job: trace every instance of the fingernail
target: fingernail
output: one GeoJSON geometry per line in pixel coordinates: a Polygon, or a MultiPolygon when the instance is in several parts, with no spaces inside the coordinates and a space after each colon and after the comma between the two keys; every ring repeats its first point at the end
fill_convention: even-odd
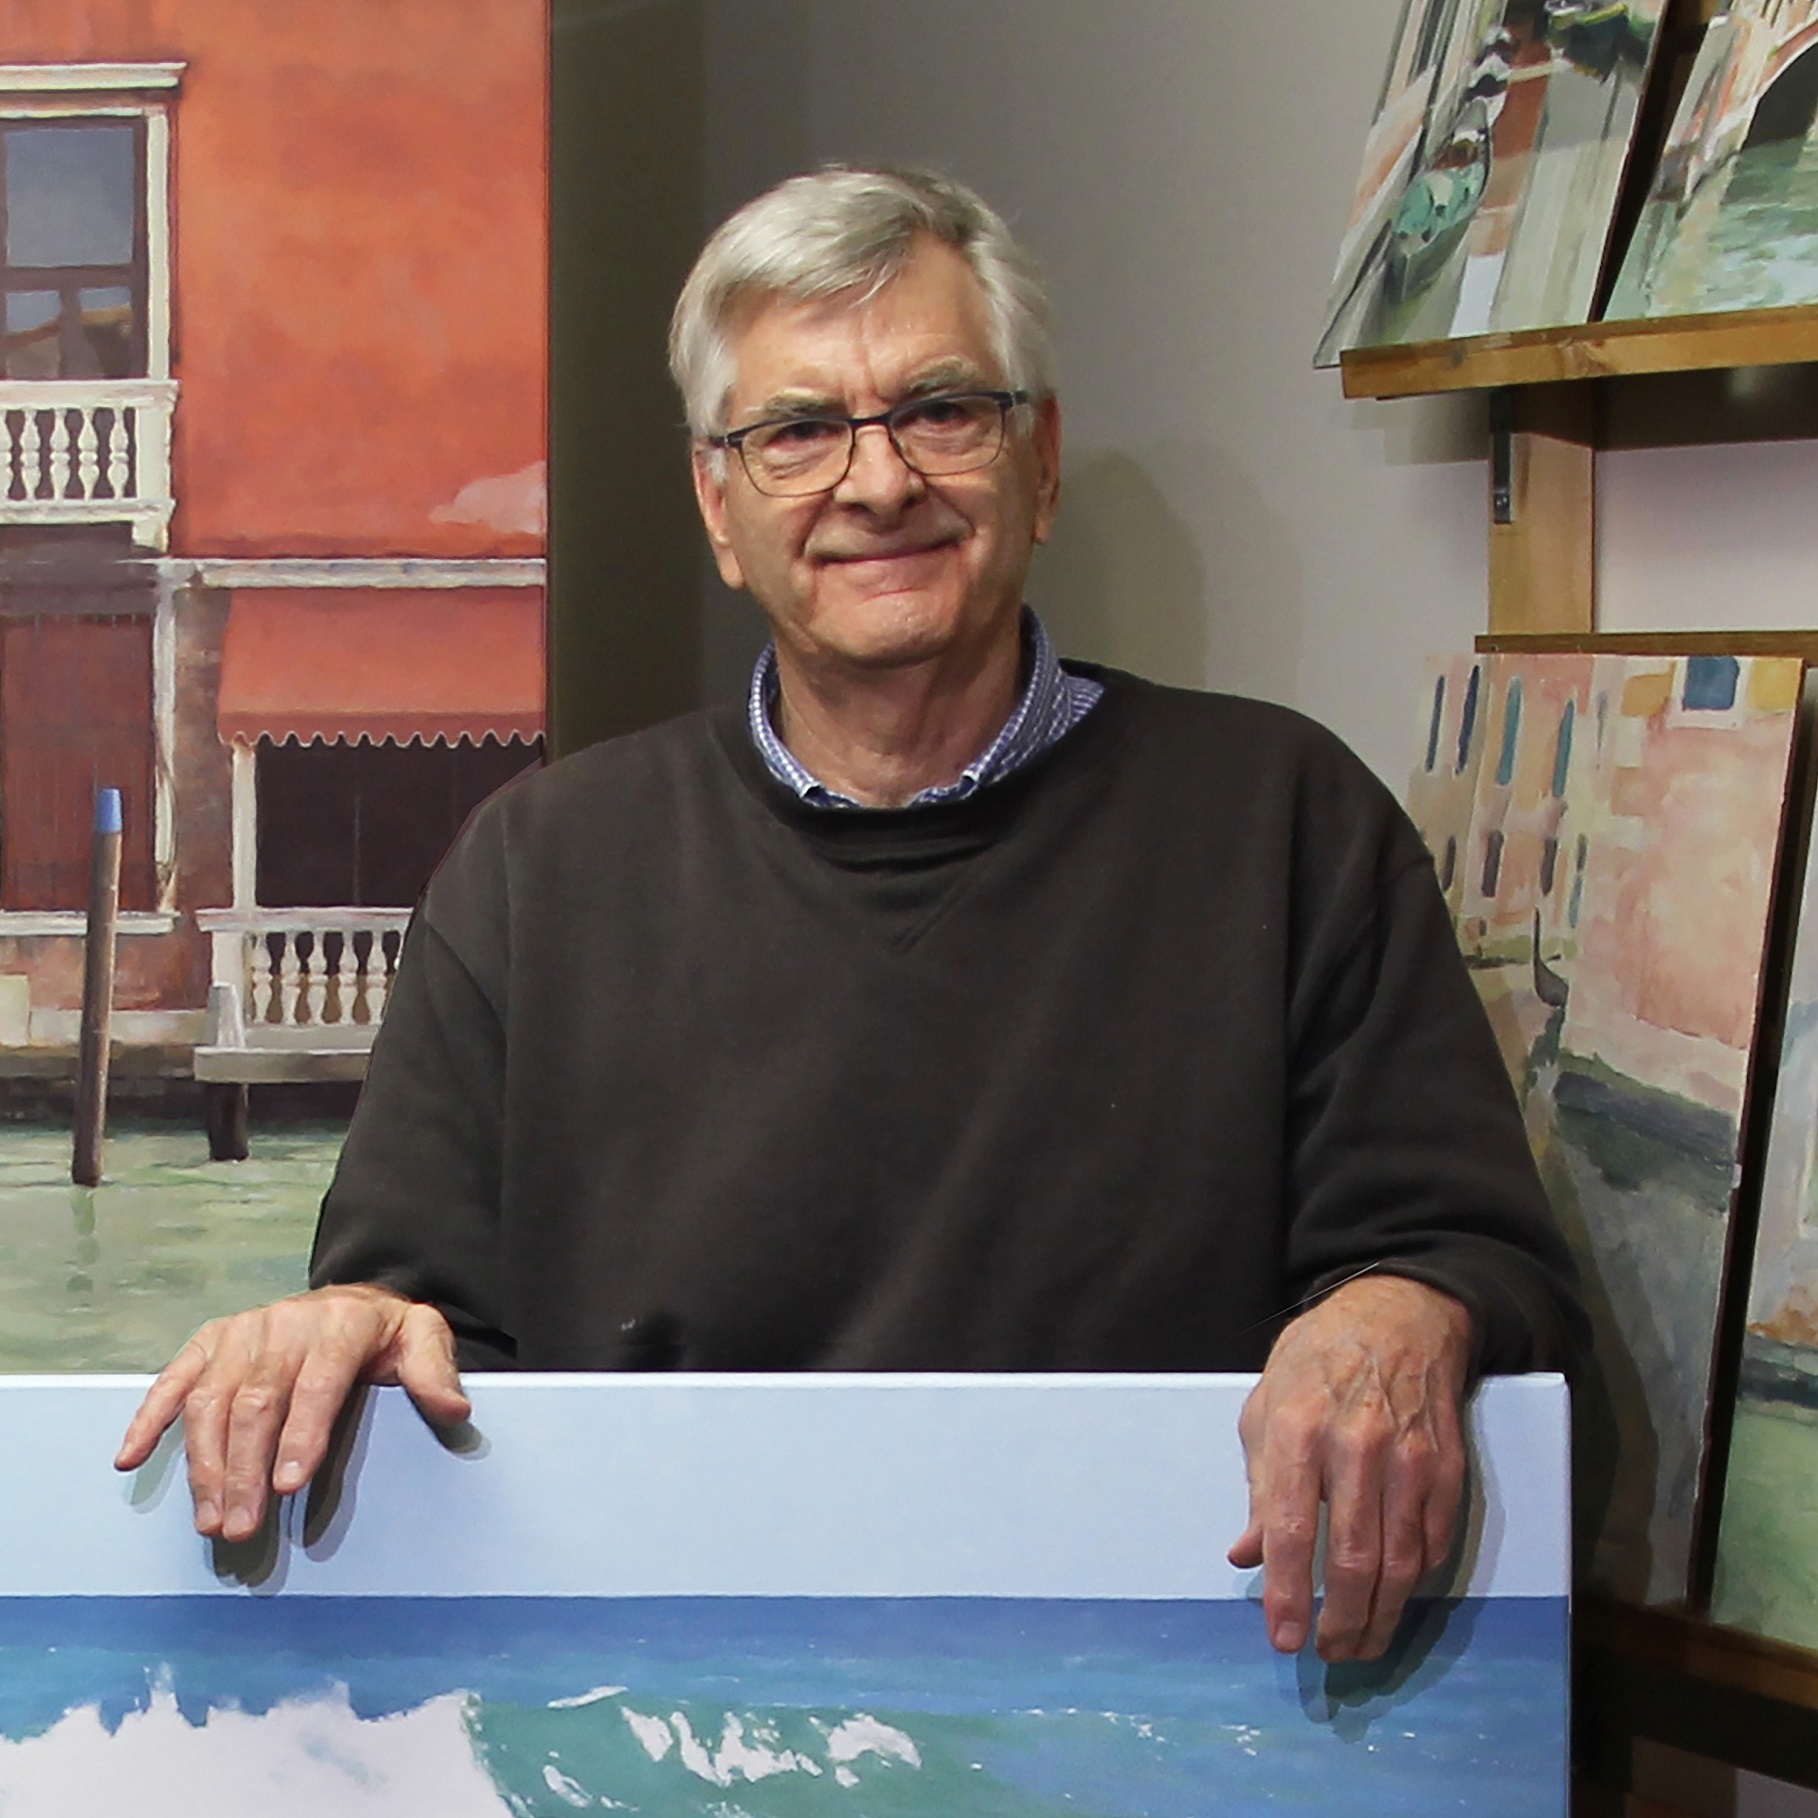
{"type": "Polygon", "coordinates": [[[213,1502],[200,1501],[195,1504],[194,1522],[198,1532],[209,1533],[218,1522],[218,1508],[213,1502]]]}
{"type": "Polygon", "coordinates": [[[1275,1628],[1272,1638],[1273,1644],[1277,1650],[1286,1653],[1296,1653],[1306,1644],[1306,1626],[1295,1622],[1283,1622],[1275,1628]]]}
{"type": "Polygon", "coordinates": [[[300,1463],[292,1460],[285,1460],[278,1465],[274,1473],[274,1487],[281,1492],[288,1493],[300,1487],[303,1480],[303,1471],[300,1463]]]}

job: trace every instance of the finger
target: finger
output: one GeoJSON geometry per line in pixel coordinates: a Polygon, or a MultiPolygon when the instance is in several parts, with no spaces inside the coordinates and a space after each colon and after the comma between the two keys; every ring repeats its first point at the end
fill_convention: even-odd
{"type": "Polygon", "coordinates": [[[321,1466],[343,1408],[369,1360],[358,1347],[311,1354],[297,1373],[273,1451],[275,1460],[271,1467],[271,1487],[282,1495],[302,1489],[321,1466]]]}
{"type": "Polygon", "coordinates": [[[1367,1432],[1336,1435],[1328,1444],[1333,1467],[1328,1489],[1325,1596],[1318,1627],[1318,1648],[1322,1659],[1335,1663],[1353,1658],[1368,1628],[1378,1592],[1383,1559],[1383,1520],[1384,1434],[1367,1432]]]}
{"type": "Polygon", "coordinates": [[[472,1406],[460,1383],[453,1332],[444,1316],[432,1306],[413,1304],[403,1319],[397,1342],[396,1378],[423,1416],[434,1425],[449,1426],[471,1418],[472,1406]]]}
{"type": "Polygon", "coordinates": [[[1263,1529],[1253,1517],[1244,1532],[1228,1550],[1227,1557],[1229,1563],[1240,1570],[1251,1570],[1262,1565],[1264,1560],[1263,1529]]]}
{"type": "Polygon", "coordinates": [[[1306,1442],[1298,1437],[1279,1442],[1273,1436],[1265,1451],[1258,1495],[1262,1561],[1265,1573],[1263,1602],[1271,1643],[1279,1652],[1294,1653],[1305,1645],[1312,1621],[1314,1567],[1322,1483],[1306,1442]]]}
{"type": "Polygon", "coordinates": [[[128,1426],[114,1462],[115,1470],[132,1471],[146,1462],[161,1438],[182,1412],[186,1398],[208,1363],[208,1352],[193,1336],[152,1384],[128,1426]]]}
{"type": "Polygon", "coordinates": [[[1444,1565],[1451,1556],[1456,1539],[1463,1505],[1467,1472],[1467,1461],[1462,1435],[1454,1418],[1449,1434],[1442,1429],[1434,1472],[1434,1484],[1427,1498],[1424,1513],[1425,1569],[1435,1570],[1444,1565]]]}
{"type": "Polygon", "coordinates": [[[1430,1461],[1424,1456],[1401,1468],[1391,1470],[1383,1495],[1381,1561],[1374,1602],[1365,1629],[1356,1646],[1356,1658],[1378,1659],[1391,1644],[1409,1599],[1426,1566],[1427,1548],[1426,1509],[1433,1489],[1430,1461]]]}
{"type": "Polygon", "coordinates": [[[280,1356],[266,1356],[233,1395],[227,1409],[222,1537],[236,1542],[255,1535],[264,1516],[279,1432],[289,1413],[293,1375],[284,1369],[280,1356]]]}
{"type": "Polygon", "coordinates": [[[196,1531],[207,1536],[219,1536],[223,1517],[226,1439],[230,1390],[221,1383],[211,1368],[192,1389],[183,1407],[186,1464],[196,1531]]]}

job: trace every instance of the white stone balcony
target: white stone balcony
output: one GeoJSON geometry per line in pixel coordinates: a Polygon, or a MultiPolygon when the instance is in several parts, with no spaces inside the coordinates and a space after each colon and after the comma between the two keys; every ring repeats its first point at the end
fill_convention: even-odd
{"type": "Polygon", "coordinates": [[[130,524],[135,543],[146,549],[163,550],[172,513],[171,436],[178,385],[175,380],[109,380],[0,382],[0,524],[67,525],[130,524]]]}
{"type": "Polygon", "coordinates": [[[385,1012],[409,909],[352,908],[199,910],[195,920],[212,941],[209,1041],[195,1050],[195,1078],[205,1082],[252,1082],[363,1077],[367,1055],[385,1012]]]}

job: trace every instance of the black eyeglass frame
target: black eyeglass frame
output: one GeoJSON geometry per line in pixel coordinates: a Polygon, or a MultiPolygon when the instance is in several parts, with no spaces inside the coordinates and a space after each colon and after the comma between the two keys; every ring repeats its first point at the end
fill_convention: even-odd
{"type": "Polygon", "coordinates": [[[838,487],[849,473],[860,429],[875,426],[884,428],[897,455],[910,470],[928,478],[940,478],[959,473],[979,471],[993,464],[1001,453],[1011,411],[1034,400],[1028,390],[980,389],[937,393],[906,399],[884,412],[863,416],[815,412],[771,418],[702,439],[708,447],[736,452],[748,478],[756,489],[771,497],[806,497],[838,487]],[[990,458],[973,466],[929,474],[903,449],[895,420],[909,412],[943,402],[963,402],[972,400],[990,400],[1000,411],[1000,439],[990,458]],[[746,440],[756,432],[799,422],[813,422],[844,425],[848,433],[846,461],[832,479],[796,493],[770,493],[752,471],[743,448],[746,440]]]}

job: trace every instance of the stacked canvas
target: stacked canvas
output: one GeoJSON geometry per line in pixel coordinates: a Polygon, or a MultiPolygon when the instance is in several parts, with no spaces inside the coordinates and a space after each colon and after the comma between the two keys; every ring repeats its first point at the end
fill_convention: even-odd
{"type": "Polygon", "coordinates": [[[1586,1569],[1599,1587],[1641,1601],[1672,1603],[1686,1596],[1709,1422],[1712,1373],[1802,665],[1794,658],[1568,656],[1458,658],[1438,669],[1426,699],[1409,809],[1431,848],[1465,951],[1509,1065],[1543,1177],[1586,1279],[1604,1391],[1580,1408],[1580,1489],[1597,1529],[1586,1569]]]}
{"type": "Polygon", "coordinates": [[[1663,9],[1659,0],[1417,0],[1404,7],[1338,262],[1317,361],[1331,365],[1346,348],[1585,322],[1590,313],[1663,9]]]}
{"type": "Polygon", "coordinates": [[[1794,951],[1781,1057],[1763,1183],[1740,1382],[1723,1503],[1713,1612],[1717,1620],[1809,1647],[1818,1647],[1818,1529],[1812,1520],[1818,1475],[1818,867],[1808,861],[1794,951]]]}

